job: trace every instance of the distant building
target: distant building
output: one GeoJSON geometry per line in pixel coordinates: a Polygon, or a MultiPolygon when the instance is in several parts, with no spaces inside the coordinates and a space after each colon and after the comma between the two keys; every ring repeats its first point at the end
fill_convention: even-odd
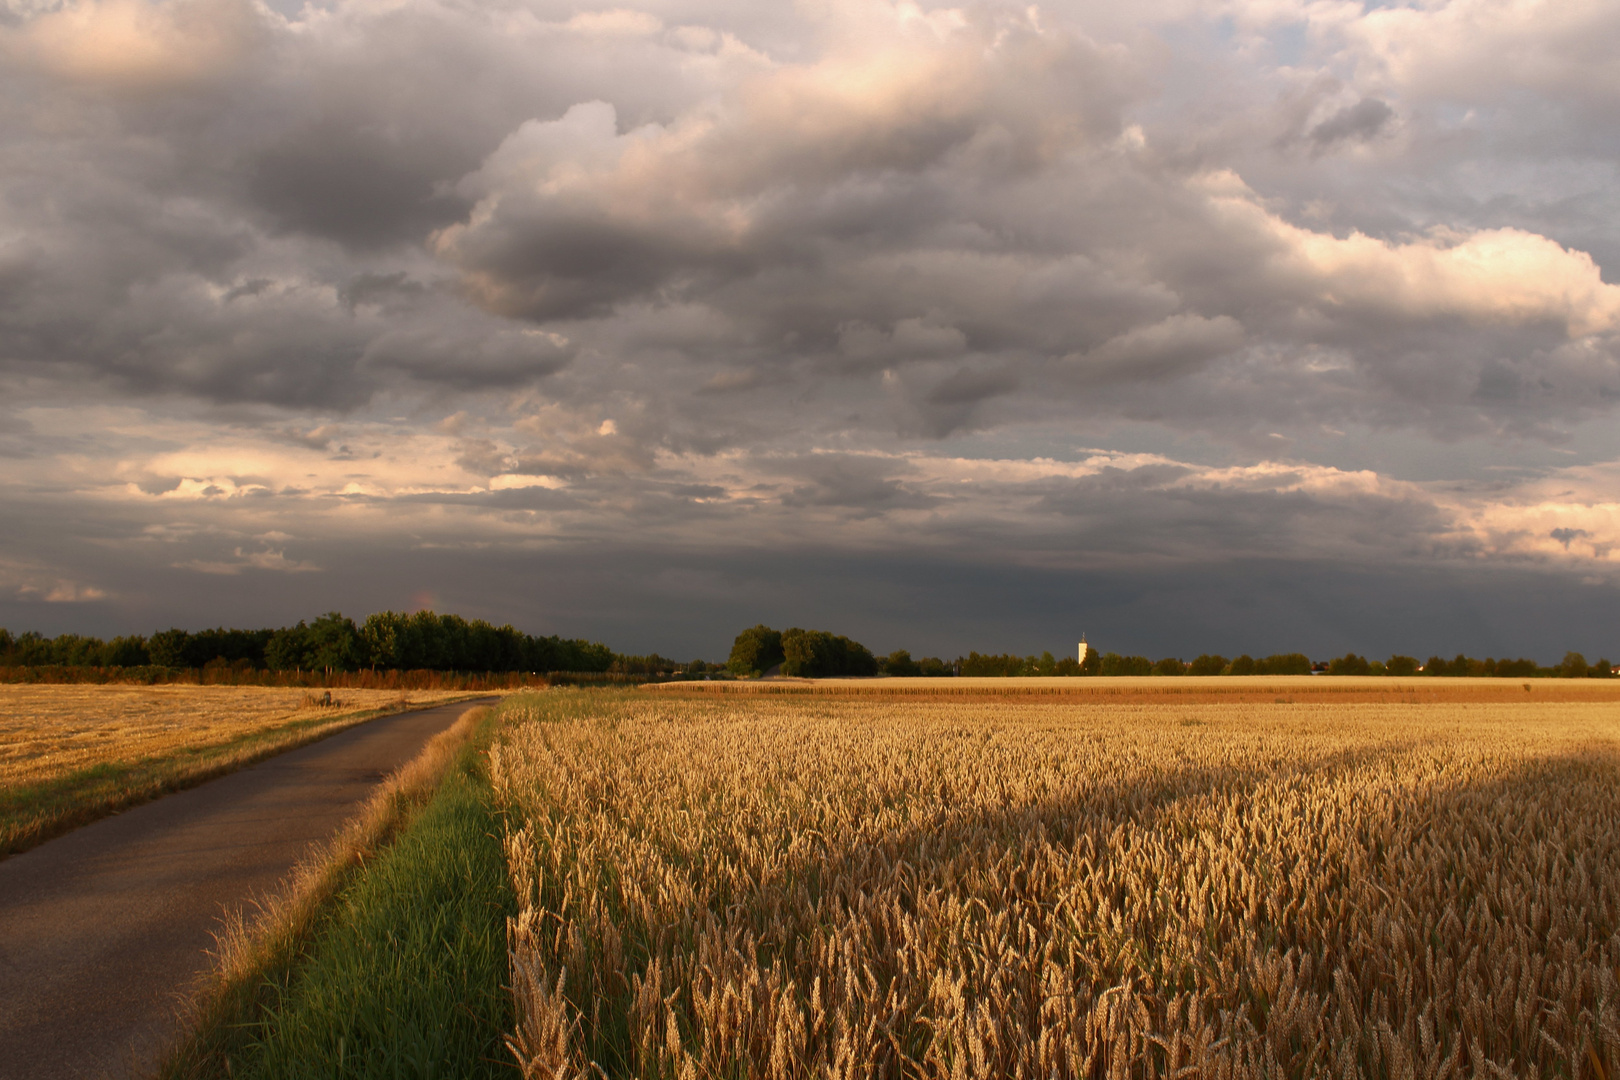
{"type": "Polygon", "coordinates": [[[1078,645],[1078,660],[1083,665],[1090,651],[1084,633],[1078,645]]]}

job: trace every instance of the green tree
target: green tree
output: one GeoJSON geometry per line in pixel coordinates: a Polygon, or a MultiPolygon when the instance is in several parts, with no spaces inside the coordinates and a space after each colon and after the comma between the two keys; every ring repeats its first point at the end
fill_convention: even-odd
{"type": "Polygon", "coordinates": [[[163,667],[180,668],[188,666],[187,662],[186,649],[190,635],[178,627],[152,634],[147,643],[147,652],[152,664],[163,667]]]}
{"type": "Polygon", "coordinates": [[[740,633],[735,639],[727,666],[732,673],[739,676],[756,676],[785,660],[782,641],[783,635],[762,623],[740,633]]]}
{"type": "Polygon", "coordinates": [[[822,631],[791,628],[781,633],[782,669],[784,674],[802,677],[874,676],[878,671],[878,661],[868,649],[847,637],[822,631]]]}
{"type": "Polygon", "coordinates": [[[1384,664],[1386,672],[1389,676],[1403,677],[1415,675],[1418,669],[1418,663],[1415,658],[1394,653],[1384,664]]]}
{"type": "Polygon", "coordinates": [[[388,670],[405,668],[402,655],[405,618],[390,610],[369,615],[359,630],[361,649],[366,666],[388,670]]]}
{"type": "Polygon", "coordinates": [[[312,666],[309,662],[309,629],[305,622],[301,620],[296,626],[284,628],[275,632],[266,648],[266,660],[268,668],[278,671],[307,669],[312,666]]]}
{"type": "Polygon", "coordinates": [[[1186,674],[1186,666],[1179,658],[1165,657],[1152,666],[1152,674],[1156,676],[1181,676],[1186,674]]]}
{"type": "Polygon", "coordinates": [[[1152,674],[1153,662],[1142,656],[1123,656],[1114,652],[1103,653],[1100,662],[1100,674],[1106,676],[1146,676],[1152,674]]]}
{"type": "Polygon", "coordinates": [[[102,651],[101,662],[103,666],[112,666],[127,667],[144,665],[150,663],[146,640],[138,635],[116,637],[107,643],[102,651]]]}
{"type": "Polygon", "coordinates": [[[1256,674],[1257,662],[1247,654],[1243,654],[1232,660],[1227,674],[1235,676],[1248,676],[1256,674]]]}
{"type": "Polygon", "coordinates": [[[908,650],[896,650],[882,660],[882,672],[886,675],[900,677],[915,677],[921,675],[921,666],[911,658],[908,650]]]}
{"type": "Polygon", "coordinates": [[[1188,667],[1187,674],[1195,676],[1210,676],[1221,675],[1225,670],[1229,661],[1223,656],[1208,654],[1200,654],[1188,667]]]}
{"type": "Polygon", "coordinates": [[[1589,677],[1590,667],[1581,653],[1572,651],[1567,653],[1558,667],[1557,672],[1558,676],[1564,678],[1584,678],[1589,677]]]}
{"type": "Polygon", "coordinates": [[[957,663],[960,673],[963,677],[1015,677],[1023,672],[1026,662],[1025,658],[1012,654],[979,654],[975,651],[971,651],[966,658],[960,658],[957,663]]]}
{"type": "Polygon", "coordinates": [[[362,661],[359,635],[353,622],[335,610],[322,616],[308,627],[308,640],[307,666],[313,669],[328,671],[351,671],[356,669],[362,661]]]}
{"type": "Polygon", "coordinates": [[[1371,664],[1363,657],[1353,653],[1348,653],[1344,656],[1333,660],[1328,664],[1327,675],[1354,675],[1363,676],[1371,674],[1371,664]]]}
{"type": "Polygon", "coordinates": [[[1304,654],[1292,653],[1290,654],[1273,654],[1255,662],[1255,674],[1266,675],[1309,675],[1312,671],[1311,661],[1304,654]]]}

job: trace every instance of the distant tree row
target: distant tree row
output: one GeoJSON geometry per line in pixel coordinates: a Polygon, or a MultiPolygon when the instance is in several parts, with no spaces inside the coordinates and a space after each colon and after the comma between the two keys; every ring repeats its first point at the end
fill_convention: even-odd
{"type": "Polygon", "coordinates": [[[337,612],[281,629],[240,630],[219,628],[195,632],[173,628],[144,637],[127,635],[110,641],[70,634],[50,639],[32,631],[18,636],[0,628],[0,666],[157,667],[176,669],[351,671],[367,669],[509,672],[608,672],[618,663],[624,671],[646,670],[669,662],[660,657],[618,657],[604,645],[584,640],[532,636],[507,626],[425,611],[412,614],[385,612],[374,614],[359,625],[337,612]]]}
{"type": "Polygon", "coordinates": [[[1101,659],[1096,653],[1088,654],[1086,666],[1073,657],[1055,658],[1049,651],[1037,656],[1020,657],[1014,654],[993,654],[983,655],[973,652],[955,662],[954,670],[964,677],[1006,677],[1071,676],[1096,674],[1101,659]]]}
{"type": "Polygon", "coordinates": [[[904,677],[942,677],[955,675],[953,666],[939,658],[929,657],[913,659],[909,651],[901,649],[893,652],[881,660],[881,670],[884,675],[904,677]]]}
{"type": "Polygon", "coordinates": [[[1055,658],[1051,652],[1036,655],[970,653],[951,662],[935,658],[914,659],[906,649],[878,658],[858,643],[820,631],[789,630],[782,633],[760,624],[736,636],[727,669],[733,674],[745,678],[778,669],[788,675],[856,675],[993,677],[1072,676],[1185,676],[1309,675],[1318,672],[1334,675],[1494,677],[1612,677],[1612,666],[1606,658],[1589,665],[1581,653],[1569,652],[1558,666],[1546,668],[1527,658],[1478,660],[1460,654],[1450,661],[1434,655],[1425,662],[1398,654],[1377,662],[1352,653],[1331,661],[1314,663],[1303,653],[1272,654],[1258,659],[1245,654],[1234,658],[1204,653],[1189,662],[1170,656],[1155,661],[1147,657],[1089,650],[1084,662],[1072,657],[1055,658]]]}
{"type": "Polygon", "coordinates": [[[1541,667],[1533,659],[1476,659],[1460,654],[1450,661],[1434,655],[1421,664],[1414,657],[1395,655],[1381,662],[1350,653],[1326,664],[1326,673],[1334,675],[1361,675],[1530,678],[1535,677],[1586,678],[1613,678],[1613,666],[1606,657],[1590,665],[1580,652],[1569,652],[1559,664],[1553,667],[1541,667]]]}

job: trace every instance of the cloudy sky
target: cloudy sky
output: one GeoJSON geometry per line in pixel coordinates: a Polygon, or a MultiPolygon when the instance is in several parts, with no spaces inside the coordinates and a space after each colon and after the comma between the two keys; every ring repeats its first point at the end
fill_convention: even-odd
{"type": "Polygon", "coordinates": [[[742,625],[812,625],[920,653],[1065,650],[1082,631],[1101,647],[1157,655],[1274,650],[1620,656],[1620,65],[1620,5],[1611,0],[1156,0],[945,6],[878,0],[667,0],[620,7],[540,0],[0,0],[0,626],[107,634],[430,606],[639,651],[720,658],[742,625]]]}

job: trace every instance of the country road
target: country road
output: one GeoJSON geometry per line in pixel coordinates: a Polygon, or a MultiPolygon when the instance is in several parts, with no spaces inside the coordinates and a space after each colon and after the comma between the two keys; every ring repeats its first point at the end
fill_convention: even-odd
{"type": "Polygon", "coordinates": [[[330,838],[386,774],[413,758],[430,738],[483,699],[382,717],[210,782],[99,821],[0,863],[0,1080],[44,1080],[140,1076],[178,1032],[176,1003],[207,967],[222,912],[273,889],[314,843],[330,838]]]}

